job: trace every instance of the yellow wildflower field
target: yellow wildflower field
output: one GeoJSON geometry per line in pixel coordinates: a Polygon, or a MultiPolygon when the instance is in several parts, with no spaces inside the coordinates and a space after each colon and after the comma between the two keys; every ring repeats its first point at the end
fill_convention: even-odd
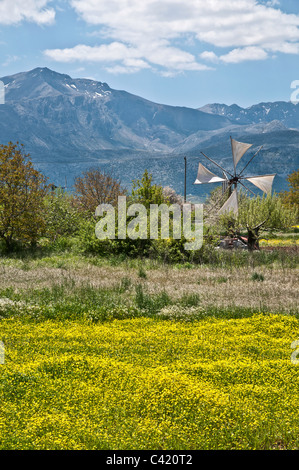
{"type": "Polygon", "coordinates": [[[260,246],[274,246],[272,247],[279,246],[299,246],[299,241],[298,239],[286,238],[275,238],[273,239],[262,239],[260,242],[260,246]]]}
{"type": "Polygon", "coordinates": [[[31,321],[14,318],[2,319],[0,323],[0,336],[5,354],[0,369],[1,410],[0,415],[0,449],[7,449],[193,449],[299,449],[299,405],[298,386],[299,370],[294,343],[299,337],[299,320],[294,316],[257,313],[251,317],[239,319],[218,319],[211,317],[192,322],[185,322],[148,318],[117,320],[105,323],[91,324],[81,321],[31,321]]]}

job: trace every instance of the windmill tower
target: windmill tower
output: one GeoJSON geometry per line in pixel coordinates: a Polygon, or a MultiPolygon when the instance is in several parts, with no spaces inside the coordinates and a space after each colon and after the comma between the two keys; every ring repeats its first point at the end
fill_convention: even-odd
{"type": "Polygon", "coordinates": [[[245,166],[240,172],[237,172],[237,165],[243,156],[252,145],[250,144],[239,142],[230,137],[231,141],[233,164],[234,169],[232,173],[226,170],[213,160],[201,152],[204,156],[222,170],[222,177],[220,177],[210,171],[199,162],[197,177],[194,184],[203,184],[221,182],[222,184],[222,199],[229,194],[229,197],[221,207],[218,212],[219,214],[231,211],[237,214],[238,212],[238,190],[241,185],[248,191],[254,194],[250,189],[245,186],[244,181],[248,181],[267,194],[271,192],[275,174],[247,177],[242,174],[252,160],[258,154],[262,147],[254,154],[245,166]]]}

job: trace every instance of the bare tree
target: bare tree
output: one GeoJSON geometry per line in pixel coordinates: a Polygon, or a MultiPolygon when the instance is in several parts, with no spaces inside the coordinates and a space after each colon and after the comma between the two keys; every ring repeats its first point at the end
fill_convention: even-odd
{"type": "Polygon", "coordinates": [[[125,195],[126,191],[121,185],[121,183],[111,175],[105,172],[103,172],[98,168],[91,168],[83,173],[82,176],[76,178],[74,186],[75,190],[75,201],[77,206],[82,210],[89,213],[94,213],[97,206],[101,204],[109,204],[116,205],[118,200],[118,196],[125,195]]]}
{"type": "Polygon", "coordinates": [[[183,203],[183,198],[179,195],[176,193],[174,189],[168,186],[167,186],[163,188],[163,197],[171,204],[177,204],[182,205],[183,203]]]}

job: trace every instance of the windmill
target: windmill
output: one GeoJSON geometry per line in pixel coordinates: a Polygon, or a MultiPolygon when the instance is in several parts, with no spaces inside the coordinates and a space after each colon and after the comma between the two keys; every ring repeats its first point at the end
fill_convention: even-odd
{"type": "Polygon", "coordinates": [[[245,186],[244,181],[248,181],[268,195],[271,191],[275,174],[254,176],[249,177],[243,176],[244,171],[252,160],[258,154],[262,147],[252,156],[248,162],[239,173],[236,168],[238,163],[243,156],[252,145],[250,144],[239,142],[230,137],[231,141],[233,164],[234,168],[233,173],[226,170],[213,160],[202,152],[202,155],[222,170],[222,177],[220,177],[210,171],[199,162],[197,177],[194,184],[218,183],[222,182],[222,198],[229,193],[229,197],[221,207],[218,212],[219,214],[231,211],[238,213],[238,192],[239,186],[243,186],[248,191],[254,194],[250,189],[245,186]]]}

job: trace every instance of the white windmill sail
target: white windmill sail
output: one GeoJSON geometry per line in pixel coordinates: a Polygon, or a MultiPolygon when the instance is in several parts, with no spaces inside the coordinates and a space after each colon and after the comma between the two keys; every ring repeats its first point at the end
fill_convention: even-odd
{"type": "Polygon", "coordinates": [[[252,147],[252,144],[250,144],[239,142],[231,138],[232,153],[233,157],[234,167],[236,169],[237,164],[242,157],[249,148],[252,147]]]}
{"type": "Polygon", "coordinates": [[[271,175],[267,175],[250,177],[248,177],[244,178],[253,184],[264,192],[268,194],[271,192],[273,182],[275,175],[276,174],[271,175]]]}
{"type": "Polygon", "coordinates": [[[223,194],[227,191],[229,182],[227,181],[229,181],[225,173],[223,171],[223,175],[224,181],[222,183],[222,194],[223,194]]]}
{"type": "Polygon", "coordinates": [[[238,212],[238,206],[237,189],[235,189],[227,200],[223,205],[218,212],[218,214],[225,214],[223,213],[228,212],[232,211],[237,214],[238,212]]]}
{"type": "Polygon", "coordinates": [[[225,180],[225,179],[219,177],[210,171],[200,163],[199,162],[197,177],[194,183],[195,184],[213,183],[226,181],[225,180]]]}

